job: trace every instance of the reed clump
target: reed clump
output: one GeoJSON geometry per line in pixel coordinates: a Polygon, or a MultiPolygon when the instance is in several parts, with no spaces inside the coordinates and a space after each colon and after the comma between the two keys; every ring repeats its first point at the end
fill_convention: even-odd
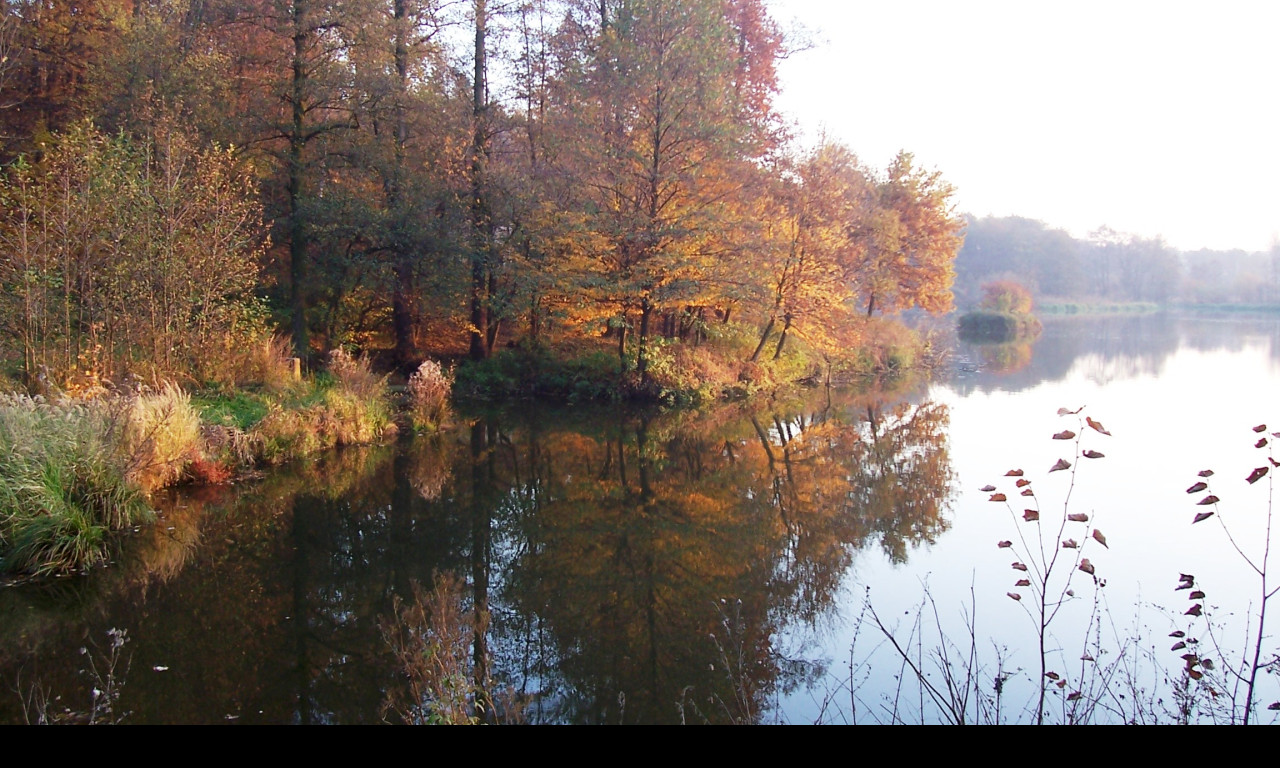
{"type": "Polygon", "coordinates": [[[449,399],[454,383],[452,372],[445,369],[436,361],[427,360],[409,377],[408,388],[411,421],[416,429],[425,430],[437,430],[449,415],[449,399]]]}

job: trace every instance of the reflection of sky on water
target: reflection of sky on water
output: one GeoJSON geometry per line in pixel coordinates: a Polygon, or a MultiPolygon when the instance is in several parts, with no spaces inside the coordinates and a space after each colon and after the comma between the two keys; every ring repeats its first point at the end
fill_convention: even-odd
{"type": "MultiPolygon", "coordinates": [[[[1105,533],[1110,550],[1091,543],[1086,552],[1108,584],[1101,591],[1104,647],[1141,633],[1162,663],[1176,671],[1179,655],[1168,651],[1167,633],[1181,624],[1188,592],[1174,592],[1180,573],[1193,573],[1222,618],[1234,611],[1229,638],[1242,635],[1241,614],[1258,599],[1257,578],[1232,550],[1216,518],[1191,526],[1199,497],[1184,493],[1202,468],[1217,470],[1209,485],[1221,499],[1219,518],[1225,518],[1245,550],[1260,557],[1268,481],[1249,486],[1244,479],[1254,467],[1266,464],[1266,451],[1255,449],[1253,426],[1265,422],[1280,430],[1277,320],[1248,321],[1155,316],[1050,322],[1029,367],[1006,377],[981,371],[931,388],[930,397],[951,407],[950,446],[959,487],[950,530],[932,546],[915,551],[906,566],[893,566],[866,550],[846,579],[845,619],[857,616],[867,585],[876,610],[908,627],[926,584],[943,621],[958,638],[963,636],[962,612],[975,594],[983,656],[994,665],[994,646],[1007,646],[1006,666],[1027,668],[1039,662],[1025,649],[1035,644],[1034,626],[1020,604],[1004,596],[1019,575],[1009,567],[1015,556],[995,543],[1035,530],[977,489],[991,482],[1007,494],[1019,517],[1024,506],[1005,471],[1020,467],[1033,482],[1046,521],[1070,493],[1070,511],[1090,514],[1089,524],[1071,524],[1064,535],[1083,542],[1095,527],[1105,533]],[[1057,417],[1058,407],[1079,408],[1108,427],[1111,438],[1084,429],[1083,446],[1107,454],[1099,460],[1080,459],[1074,490],[1069,472],[1046,472],[1060,456],[1074,461],[1074,442],[1049,439],[1062,428],[1079,431],[1075,417],[1057,417]]],[[[1089,619],[1088,600],[1080,600],[1057,619],[1064,671],[1076,670],[1089,619]]],[[[884,720],[887,710],[869,681],[858,721],[884,720]]],[[[826,643],[834,658],[848,659],[853,630],[847,626],[826,643]]],[[[1005,702],[1015,711],[1025,705],[1030,687],[1005,702]]],[[[816,711],[798,702],[793,719],[801,722],[816,711]]],[[[889,686],[888,669],[884,659],[872,679],[889,686]]],[[[879,641],[864,630],[858,644],[867,649],[879,641]]],[[[1077,593],[1084,597],[1088,578],[1076,573],[1077,593]]]]}

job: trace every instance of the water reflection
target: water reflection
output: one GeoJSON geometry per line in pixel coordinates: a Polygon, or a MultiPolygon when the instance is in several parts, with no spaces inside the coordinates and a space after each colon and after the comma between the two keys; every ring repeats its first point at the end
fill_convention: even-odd
{"type": "MultiPolygon", "coordinates": [[[[509,683],[531,698],[534,722],[756,722],[768,719],[777,697],[812,680],[829,660],[785,653],[775,645],[783,631],[810,628],[832,610],[843,576],[860,550],[876,546],[897,560],[944,531],[952,483],[945,406],[869,395],[751,410],[737,407],[705,415],[527,410],[520,414],[484,414],[453,435],[386,448],[343,451],[242,486],[172,497],[162,523],[129,541],[114,567],[70,583],[71,599],[42,586],[0,591],[4,639],[0,673],[8,683],[23,675],[72,698],[83,685],[76,653],[85,640],[115,626],[128,629],[134,664],[120,701],[134,722],[378,722],[387,691],[403,683],[377,628],[396,595],[409,596],[414,581],[429,585],[437,573],[451,572],[465,578],[469,605],[487,629],[472,640],[476,679],[509,683]]],[[[22,721],[17,698],[0,702],[0,719],[22,721]]]]}

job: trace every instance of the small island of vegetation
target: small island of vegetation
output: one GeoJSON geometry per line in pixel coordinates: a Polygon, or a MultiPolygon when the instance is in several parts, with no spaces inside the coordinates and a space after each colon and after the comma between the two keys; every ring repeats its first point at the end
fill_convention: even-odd
{"type": "Polygon", "coordinates": [[[992,343],[1004,343],[1037,337],[1042,329],[1042,325],[1032,312],[1032,295],[1023,285],[1011,280],[1000,280],[982,285],[983,298],[977,309],[961,316],[958,325],[960,337],[965,340],[992,343]]]}

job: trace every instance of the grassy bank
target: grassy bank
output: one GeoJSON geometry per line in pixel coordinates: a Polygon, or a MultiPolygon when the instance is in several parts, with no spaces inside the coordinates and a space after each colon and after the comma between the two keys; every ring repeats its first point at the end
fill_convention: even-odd
{"type": "MultiPolygon", "coordinates": [[[[105,560],[109,533],[139,524],[153,515],[148,499],[154,490],[183,482],[218,483],[258,464],[274,464],[341,445],[373,443],[397,431],[385,376],[374,375],[365,361],[335,352],[326,371],[311,377],[267,376],[249,388],[201,393],[193,398],[173,384],[133,393],[100,393],[88,398],[0,395],[0,572],[47,575],[77,571],[105,560]]],[[[407,421],[420,429],[436,425],[446,416],[449,376],[432,363],[410,380],[407,421]]]]}

